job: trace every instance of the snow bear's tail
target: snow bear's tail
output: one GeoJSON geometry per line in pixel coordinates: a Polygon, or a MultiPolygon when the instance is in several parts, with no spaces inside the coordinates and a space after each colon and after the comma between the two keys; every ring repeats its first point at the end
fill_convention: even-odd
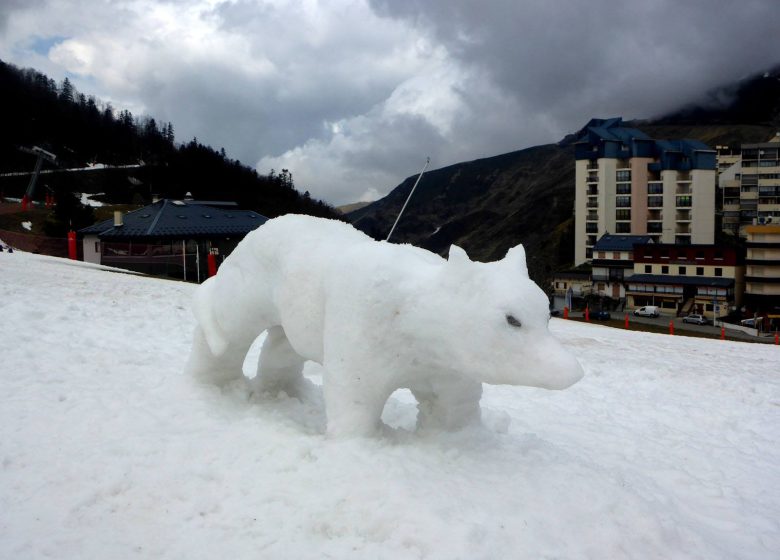
{"type": "Polygon", "coordinates": [[[211,352],[214,356],[218,356],[224,353],[227,348],[229,343],[218,323],[214,315],[215,304],[213,292],[216,287],[216,277],[212,277],[207,280],[197,288],[194,299],[193,306],[193,310],[197,321],[204,334],[207,343],[211,352]]]}

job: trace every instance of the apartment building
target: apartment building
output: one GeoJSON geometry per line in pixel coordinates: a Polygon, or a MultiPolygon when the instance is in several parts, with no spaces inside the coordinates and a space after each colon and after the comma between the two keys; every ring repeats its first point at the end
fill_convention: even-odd
{"type": "Polygon", "coordinates": [[[625,299],[625,292],[624,281],[631,277],[634,271],[634,246],[653,242],[650,236],[644,236],[605,234],[598,240],[593,249],[592,274],[593,293],[615,299],[625,299]]]}
{"type": "Polygon", "coordinates": [[[752,311],[769,314],[776,324],[780,327],[780,224],[776,225],[766,225],[746,226],[747,244],[745,305],[752,311]]]}
{"type": "Polygon", "coordinates": [[[744,228],[748,225],[770,223],[780,223],[780,132],[768,142],[755,144],[743,144],[741,151],[741,165],[739,203],[740,234],[744,237],[745,233],[744,228]]]}
{"type": "Polygon", "coordinates": [[[624,126],[621,118],[591,119],[577,138],[575,145],[575,266],[592,260],[594,245],[605,233],[647,235],[657,243],[686,245],[695,244],[710,244],[714,243],[716,179],[716,152],[700,142],[692,140],[669,141],[652,139],[637,129],[624,126]]]}
{"type": "Polygon", "coordinates": [[[627,280],[626,304],[629,309],[648,305],[660,306],[662,313],[671,316],[692,313],[701,313],[712,319],[724,316],[741,304],[745,278],[744,252],[739,249],[712,245],[689,245],[647,244],[635,246],[633,275],[627,280]]]}

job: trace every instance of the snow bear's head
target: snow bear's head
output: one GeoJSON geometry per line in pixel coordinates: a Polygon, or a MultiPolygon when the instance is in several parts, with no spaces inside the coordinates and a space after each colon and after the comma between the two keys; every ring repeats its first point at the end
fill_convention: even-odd
{"type": "Polygon", "coordinates": [[[448,261],[442,265],[436,288],[428,294],[426,314],[436,314],[434,331],[438,330],[437,340],[431,340],[429,347],[441,345],[439,360],[452,359],[452,368],[474,379],[491,384],[523,385],[551,389],[564,389],[582,379],[583,371],[579,363],[547,329],[550,317],[548,299],[544,292],[529,278],[524,249],[519,245],[509,250],[504,260],[491,263],[480,263],[471,261],[464,250],[454,245],[450,248],[448,261]]]}

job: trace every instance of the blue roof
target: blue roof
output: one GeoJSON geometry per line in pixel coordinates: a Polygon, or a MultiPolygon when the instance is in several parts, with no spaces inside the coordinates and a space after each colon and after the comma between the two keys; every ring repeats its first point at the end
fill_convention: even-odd
{"type": "Polygon", "coordinates": [[[634,245],[652,243],[652,237],[645,235],[626,235],[604,234],[593,247],[593,251],[633,251],[634,245]]]}
{"type": "Polygon", "coordinates": [[[591,119],[588,123],[578,134],[575,144],[575,158],[579,160],[586,159],[611,158],[627,159],[635,157],[645,157],[659,160],[649,165],[651,170],[673,169],[683,171],[694,169],[716,169],[716,152],[705,144],[697,140],[654,140],[638,129],[624,126],[620,117],[605,119],[591,119]]]}
{"type": "Polygon", "coordinates": [[[171,238],[178,239],[204,237],[215,238],[237,236],[243,236],[266,222],[269,219],[253,211],[228,209],[210,205],[195,201],[177,201],[165,199],[140,209],[128,213],[123,216],[123,225],[116,227],[112,218],[80,230],[80,234],[97,234],[99,238],[125,239],[130,238],[137,239],[144,238],[148,239],[171,238]]]}
{"type": "Polygon", "coordinates": [[[728,288],[734,284],[734,280],[729,278],[717,277],[691,276],[663,275],[643,274],[635,274],[625,279],[626,282],[631,283],[660,284],[671,285],[690,285],[704,287],[715,287],[728,288]]]}

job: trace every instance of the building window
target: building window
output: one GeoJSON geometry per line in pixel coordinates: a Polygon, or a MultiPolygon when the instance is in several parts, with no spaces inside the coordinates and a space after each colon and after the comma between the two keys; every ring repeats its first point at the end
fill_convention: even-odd
{"type": "Polygon", "coordinates": [[[95,251],[96,253],[100,253],[100,243],[101,242],[97,241],[95,243],[95,251]]]}
{"type": "Polygon", "coordinates": [[[652,271],[652,265],[645,265],[644,269],[645,273],[651,273],[652,271]]]}
{"type": "Polygon", "coordinates": [[[629,196],[616,196],[616,207],[621,207],[625,208],[631,206],[631,197],[629,196]]]}
{"type": "Polygon", "coordinates": [[[652,208],[655,207],[662,207],[663,205],[663,197],[661,196],[648,196],[648,207],[652,208]]]}
{"type": "Polygon", "coordinates": [[[616,186],[616,193],[619,194],[631,194],[631,184],[629,183],[618,183],[616,186]]]}
{"type": "Polygon", "coordinates": [[[613,259],[618,260],[620,260],[620,252],[613,252],[613,259]]]}
{"type": "Polygon", "coordinates": [[[630,220],[631,218],[631,210],[629,209],[617,209],[616,212],[615,217],[616,215],[616,220],[630,220]]]}
{"type": "Polygon", "coordinates": [[[703,276],[704,274],[704,268],[702,267],[697,267],[696,270],[696,275],[699,276],[703,276]]]}
{"type": "Polygon", "coordinates": [[[605,290],[605,284],[603,283],[598,283],[597,286],[597,291],[602,292],[605,290]]]}
{"type": "Polygon", "coordinates": [[[685,266],[681,266],[679,267],[678,268],[678,274],[681,275],[686,275],[686,268],[685,266]]]}
{"type": "Polygon", "coordinates": [[[631,229],[631,224],[627,222],[619,222],[615,224],[616,232],[617,233],[630,233],[631,229]]]}
{"type": "Polygon", "coordinates": [[[691,207],[692,205],[692,197],[690,196],[677,196],[676,199],[676,203],[677,207],[691,207]]]}
{"type": "Polygon", "coordinates": [[[661,268],[662,275],[663,274],[668,274],[669,272],[669,266],[667,265],[663,265],[661,268]]]}
{"type": "Polygon", "coordinates": [[[601,259],[605,259],[606,257],[606,252],[602,251],[599,251],[598,254],[598,258],[601,259]]]}
{"type": "Polygon", "coordinates": [[[723,269],[719,267],[716,267],[714,270],[714,275],[717,277],[721,277],[723,274],[723,269]]]}
{"type": "Polygon", "coordinates": [[[696,251],[695,257],[697,260],[701,260],[704,259],[705,256],[704,251],[698,250],[700,251],[696,251]]]}

